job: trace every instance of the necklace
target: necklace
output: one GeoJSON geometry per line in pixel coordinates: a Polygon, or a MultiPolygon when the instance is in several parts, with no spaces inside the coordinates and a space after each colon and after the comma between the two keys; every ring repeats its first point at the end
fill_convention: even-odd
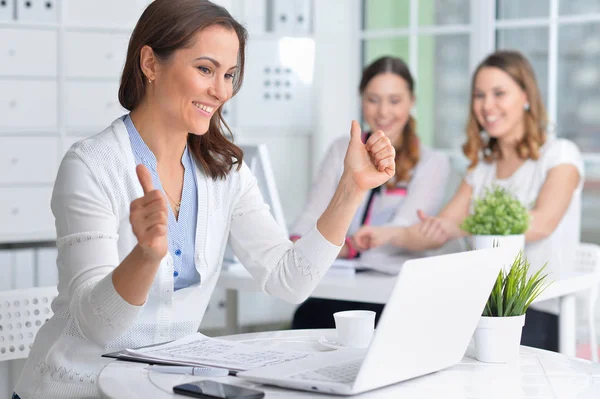
{"type": "Polygon", "coordinates": [[[178,214],[180,209],[181,203],[181,201],[178,202],[174,200],[173,199],[164,188],[163,186],[163,189],[170,201],[174,206],[176,214],[177,212],[178,214]]]}

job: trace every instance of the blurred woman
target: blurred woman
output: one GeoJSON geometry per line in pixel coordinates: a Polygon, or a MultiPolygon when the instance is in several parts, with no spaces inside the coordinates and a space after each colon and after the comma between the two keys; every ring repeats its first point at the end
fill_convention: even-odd
{"type": "MultiPolygon", "coordinates": [[[[444,197],[450,166],[448,158],[422,144],[417,135],[416,122],[410,113],[415,101],[415,83],[406,64],[399,58],[386,56],[378,59],[365,68],[359,86],[359,92],[362,98],[362,111],[365,122],[369,125],[370,131],[363,134],[363,141],[367,140],[374,131],[383,131],[396,150],[396,174],[381,187],[375,188],[366,196],[352,220],[345,243],[338,257],[343,258],[355,258],[361,255],[350,237],[362,226],[408,226],[417,222],[417,209],[423,209],[431,213],[437,212],[444,197]]],[[[330,200],[343,172],[343,160],[348,141],[347,137],[342,137],[333,142],[323,160],[303,211],[291,229],[293,241],[309,231],[330,200]]],[[[333,327],[333,312],[351,309],[375,310],[379,315],[384,305],[317,299],[311,298],[297,309],[293,322],[293,328],[320,328],[333,327]]]]}
{"type": "MultiPolygon", "coordinates": [[[[459,227],[472,209],[473,203],[483,192],[485,188],[495,185],[507,188],[526,206],[530,208],[530,225],[525,235],[525,253],[535,271],[548,262],[547,271],[553,279],[570,270],[574,262],[580,233],[581,195],[584,177],[584,166],[580,152],[574,142],[547,136],[547,117],[532,67],[523,55],[515,51],[498,51],[488,56],[478,67],[473,76],[470,116],[467,126],[467,141],[462,149],[470,162],[469,171],[454,197],[437,217],[424,210],[419,211],[420,222],[405,228],[385,228],[365,227],[356,234],[355,241],[361,250],[387,244],[414,250],[438,247],[447,241],[467,235],[459,227]]],[[[557,305],[548,301],[537,305],[528,311],[522,341],[524,345],[553,350],[558,350],[558,332],[557,305]]]]}

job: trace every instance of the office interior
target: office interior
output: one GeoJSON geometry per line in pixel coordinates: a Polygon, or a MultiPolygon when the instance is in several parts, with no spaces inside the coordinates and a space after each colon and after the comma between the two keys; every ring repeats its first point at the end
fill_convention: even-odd
{"type": "MultiPolygon", "coordinates": [[[[471,74],[478,63],[494,49],[517,49],[527,56],[534,68],[551,123],[551,134],[573,140],[580,148],[586,165],[582,204],[581,242],[600,244],[600,0],[216,0],[245,25],[249,32],[246,75],[242,91],[224,107],[224,114],[238,144],[265,144],[284,219],[289,228],[302,208],[314,174],[332,140],[348,134],[351,119],[361,119],[358,85],[362,67],[384,54],[404,58],[416,80],[416,103],[413,110],[421,142],[450,154],[456,177],[448,189],[449,199],[468,166],[461,151],[469,107],[471,74]]],[[[53,183],[62,156],[74,142],[98,132],[126,111],[118,104],[117,91],[129,35],[148,0],[3,0],[0,4],[0,291],[55,285],[57,280],[54,221],[49,206],[53,183]]],[[[239,331],[262,331],[288,328],[295,306],[260,293],[241,292],[237,298],[239,331]]],[[[226,329],[227,293],[217,288],[199,331],[218,336],[226,329]]],[[[0,361],[0,395],[7,398],[22,367],[23,360],[0,361]]],[[[586,311],[577,314],[577,340],[583,349],[589,340],[586,311]]],[[[600,309],[594,319],[600,332],[600,309]]]]}

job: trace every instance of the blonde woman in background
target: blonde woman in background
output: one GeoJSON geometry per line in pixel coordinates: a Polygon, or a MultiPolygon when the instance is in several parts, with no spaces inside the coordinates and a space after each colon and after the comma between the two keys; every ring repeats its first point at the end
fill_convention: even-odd
{"type": "MultiPolygon", "coordinates": [[[[448,241],[467,235],[459,227],[472,208],[474,200],[488,187],[495,184],[513,191],[521,202],[530,207],[531,223],[526,235],[525,253],[533,268],[538,270],[547,262],[551,280],[569,271],[574,263],[576,249],[580,237],[581,195],[584,177],[584,166],[580,152],[574,142],[547,136],[547,116],[531,65],[523,55],[515,51],[499,51],[488,56],[478,67],[473,75],[471,108],[467,131],[467,141],[462,149],[470,162],[468,174],[449,204],[435,217],[425,211],[419,211],[420,222],[406,228],[389,228],[363,227],[355,236],[355,241],[361,250],[387,244],[414,250],[439,247],[448,241]]],[[[557,304],[544,301],[528,311],[521,344],[558,351],[558,331],[557,304]]]]}
{"type": "MultiPolygon", "coordinates": [[[[417,209],[424,209],[431,214],[437,212],[441,206],[450,170],[448,157],[433,150],[421,143],[417,135],[416,122],[410,113],[415,101],[415,84],[407,65],[400,58],[387,56],[376,60],[364,69],[359,88],[362,99],[362,113],[372,132],[383,131],[396,149],[396,175],[385,184],[372,190],[363,200],[352,220],[345,243],[338,257],[343,258],[355,258],[361,255],[350,237],[362,226],[408,226],[417,222],[417,209]]],[[[333,142],[323,160],[304,209],[291,229],[293,241],[309,231],[331,198],[342,174],[344,153],[348,143],[347,137],[342,137],[333,142]]],[[[326,328],[334,326],[332,313],[343,310],[360,309],[376,311],[378,318],[384,305],[365,303],[310,298],[296,310],[292,324],[292,328],[326,328]]],[[[366,131],[363,136],[363,141],[367,140],[371,133],[366,131]]]]}

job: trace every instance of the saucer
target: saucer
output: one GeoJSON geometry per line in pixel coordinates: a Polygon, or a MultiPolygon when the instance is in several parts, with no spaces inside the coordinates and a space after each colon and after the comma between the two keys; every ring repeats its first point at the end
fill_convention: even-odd
{"type": "Polygon", "coordinates": [[[321,336],[318,340],[318,342],[322,345],[331,349],[337,349],[346,348],[346,346],[338,342],[331,340],[327,339],[325,336],[321,336]]]}

